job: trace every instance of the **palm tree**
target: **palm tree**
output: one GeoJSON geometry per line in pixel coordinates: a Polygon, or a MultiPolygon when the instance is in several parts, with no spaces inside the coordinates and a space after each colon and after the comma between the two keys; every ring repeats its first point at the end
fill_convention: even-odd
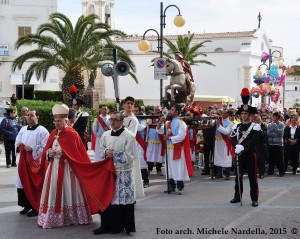
{"type": "MultiPolygon", "coordinates": [[[[21,69],[24,63],[29,60],[34,61],[27,70],[25,76],[25,82],[29,83],[34,73],[38,79],[42,78],[45,82],[50,67],[55,67],[63,71],[65,74],[62,80],[62,89],[65,103],[70,99],[69,92],[70,85],[77,84],[79,87],[79,96],[82,96],[84,90],[83,71],[91,72],[95,69],[100,67],[104,62],[113,62],[113,48],[118,48],[118,58],[128,63],[132,71],[135,72],[135,66],[124,49],[113,44],[112,37],[117,36],[123,37],[126,35],[121,31],[111,29],[109,25],[98,22],[99,18],[95,14],[79,17],[74,27],[68,17],[60,13],[52,13],[49,18],[50,22],[40,25],[35,34],[27,35],[19,38],[15,45],[17,49],[23,45],[30,44],[37,45],[36,49],[29,51],[15,59],[12,66],[12,70],[21,69]]],[[[137,79],[134,73],[130,72],[130,74],[137,83],[137,79]]]]}
{"type": "MultiPolygon", "coordinates": [[[[194,33],[189,36],[180,36],[179,34],[177,41],[176,40],[176,45],[171,41],[166,38],[164,38],[164,40],[167,45],[170,49],[171,52],[175,53],[176,51],[180,51],[182,54],[185,60],[191,65],[198,65],[198,63],[202,64],[206,64],[210,65],[215,66],[214,64],[209,61],[205,60],[195,60],[200,56],[206,57],[207,55],[204,53],[199,52],[199,49],[203,47],[205,43],[211,42],[210,40],[206,40],[199,43],[193,46],[191,46],[191,42],[192,42],[194,37],[194,33]]],[[[168,53],[164,53],[164,55],[170,58],[172,58],[170,54],[168,53]]]]}

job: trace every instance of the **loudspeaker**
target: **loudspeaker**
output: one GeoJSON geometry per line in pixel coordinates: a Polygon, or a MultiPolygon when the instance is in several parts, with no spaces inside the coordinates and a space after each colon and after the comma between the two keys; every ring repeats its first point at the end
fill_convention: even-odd
{"type": "Polygon", "coordinates": [[[118,62],[114,67],[115,67],[114,69],[116,74],[122,76],[126,76],[129,72],[130,69],[128,63],[121,61],[122,62],[118,62]]]}
{"type": "Polygon", "coordinates": [[[106,63],[102,65],[101,70],[102,74],[105,76],[113,76],[114,72],[114,68],[113,64],[109,63],[106,63]]]}

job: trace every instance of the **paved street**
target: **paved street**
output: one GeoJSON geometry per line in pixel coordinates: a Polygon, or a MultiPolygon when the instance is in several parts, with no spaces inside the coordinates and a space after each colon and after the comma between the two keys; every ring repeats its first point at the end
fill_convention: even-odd
{"type": "Polygon", "coordinates": [[[166,188],[164,176],[150,175],[150,187],[145,190],[146,197],[137,200],[136,209],[136,226],[137,232],[129,236],[125,234],[96,236],[92,234],[92,230],[98,227],[100,220],[98,215],[93,216],[94,222],[84,226],[72,226],[60,228],[43,230],[37,226],[37,219],[19,215],[20,208],[17,204],[17,194],[14,185],[14,177],[16,168],[5,168],[4,150],[0,156],[0,224],[1,230],[0,239],[9,239],[54,238],[58,239],[67,238],[77,239],[94,238],[123,238],[130,237],[147,239],[158,238],[207,238],[211,239],[248,238],[300,238],[300,175],[293,175],[289,172],[283,179],[277,176],[265,178],[259,181],[260,196],[258,208],[252,208],[250,199],[248,177],[245,178],[243,205],[228,203],[233,196],[233,175],[228,182],[221,179],[211,180],[208,176],[200,176],[200,169],[196,170],[193,178],[185,185],[185,192],[183,196],[175,194],[168,195],[162,192],[166,188]]]}

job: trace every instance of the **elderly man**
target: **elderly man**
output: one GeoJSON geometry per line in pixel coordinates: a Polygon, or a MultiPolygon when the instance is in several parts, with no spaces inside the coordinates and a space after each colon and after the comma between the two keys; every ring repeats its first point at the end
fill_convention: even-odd
{"type": "Polygon", "coordinates": [[[135,135],[132,134],[127,128],[123,126],[125,116],[118,112],[111,113],[110,124],[112,130],[106,131],[102,136],[100,142],[100,150],[101,158],[112,159],[116,169],[117,177],[115,184],[116,190],[112,201],[109,207],[104,212],[100,213],[101,221],[101,225],[99,229],[94,230],[94,234],[100,234],[109,233],[114,234],[122,232],[126,229],[126,233],[135,232],[135,225],[134,206],[136,199],[134,164],[134,161],[138,160],[137,156],[138,152],[137,151],[135,135]]]}
{"type": "Polygon", "coordinates": [[[54,120],[55,128],[50,135],[42,157],[43,161],[49,160],[49,165],[44,179],[43,188],[41,193],[38,220],[38,225],[43,228],[47,228],[60,227],[73,224],[86,224],[92,221],[91,214],[96,214],[99,210],[104,211],[110,203],[115,189],[114,186],[115,172],[112,162],[108,160],[92,164],[84,147],[79,136],[73,128],[67,125],[69,109],[65,104],[61,105],[55,104],[52,109],[54,120]],[[105,182],[102,178],[106,178],[105,182]]]}
{"type": "Polygon", "coordinates": [[[18,117],[18,124],[20,128],[26,125],[27,125],[26,116],[27,118],[28,108],[26,107],[22,107],[21,112],[22,116],[20,117],[18,117]]]}
{"type": "Polygon", "coordinates": [[[18,168],[16,176],[16,184],[18,195],[18,205],[24,207],[20,214],[26,214],[30,217],[37,216],[37,211],[33,208],[28,199],[27,194],[29,198],[36,196],[31,194],[31,190],[28,186],[29,174],[31,174],[30,170],[27,169],[34,165],[40,165],[40,159],[44,148],[47,142],[49,135],[48,129],[38,124],[39,118],[39,114],[36,110],[32,109],[27,112],[27,120],[28,126],[22,127],[18,134],[16,138],[16,145],[20,150],[21,148],[18,163],[18,168]],[[31,156],[27,160],[24,156],[25,152],[31,156]],[[25,185],[23,190],[23,184],[25,185]]]}

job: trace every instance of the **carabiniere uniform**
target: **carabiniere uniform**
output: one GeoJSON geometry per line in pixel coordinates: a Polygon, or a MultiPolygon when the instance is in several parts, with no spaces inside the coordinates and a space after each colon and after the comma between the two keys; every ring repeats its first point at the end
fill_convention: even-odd
{"type": "MultiPolygon", "coordinates": [[[[242,145],[245,149],[237,156],[239,161],[239,168],[240,182],[241,196],[243,192],[243,175],[246,171],[248,174],[250,186],[250,195],[253,203],[258,201],[259,191],[257,177],[257,158],[254,151],[255,151],[256,144],[262,133],[260,125],[254,123],[250,121],[250,122],[239,123],[239,124],[233,126],[231,137],[232,143],[234,147],[238,144],[242,145]]],[[[245,111],[249,112],[251,114],[255,113],[256,109],[248,105],[242,105],[239,109],[240,112],[245,111]]],[[[236,174],[235,185],[235,190],[234,199],[230,202],[233,202],[236,198],[239,202],[239,196],[238,179],[236,174]]]]}

